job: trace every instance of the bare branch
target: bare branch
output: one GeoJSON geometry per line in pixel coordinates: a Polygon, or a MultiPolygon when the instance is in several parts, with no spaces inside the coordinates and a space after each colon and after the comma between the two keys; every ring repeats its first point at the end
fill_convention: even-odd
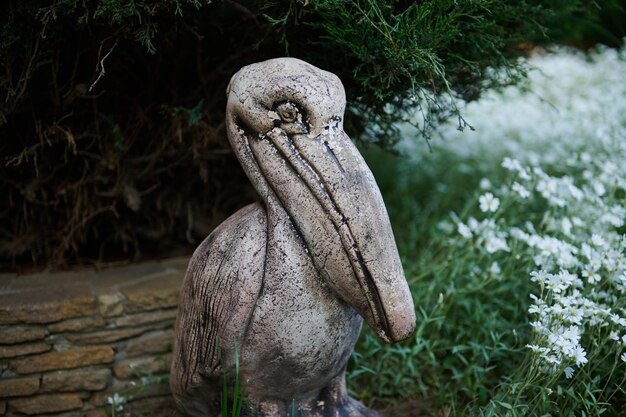
{"type": "MultiPolygon", "coordinates": [[[[104,64],[106,60],[111,54],[119,42],[118,38],[113,45],[107,53],[98,63],[96,67],[96,71],[98,71],[98,67],[101,67],[97,78],[91,85],[88,90],[90,93],[99,81],[106,73],[105,69],[104,64]]],[[[104,40],[100,45],[98,56],[100,57],[101,55],[103,45],[106,40],[104,40]]]]}

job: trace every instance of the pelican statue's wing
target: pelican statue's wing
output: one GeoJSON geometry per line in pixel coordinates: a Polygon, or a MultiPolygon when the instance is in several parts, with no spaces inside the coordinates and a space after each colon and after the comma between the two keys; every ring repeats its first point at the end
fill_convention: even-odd
{"type": "Polygon", "coordinates": [[[211,377],[223,378],[222,363],[234,363],[235,344],[240,346],[260,291],[263,279],[266,245],[267,222],[265,210],[257,203],[243,208],[233,215],[212,232],[196,250],[190,261],[181,291],[177,320],[170,385],[176,394],[188,398],[190,393],[204,387],[212,382],[211,377]]]}

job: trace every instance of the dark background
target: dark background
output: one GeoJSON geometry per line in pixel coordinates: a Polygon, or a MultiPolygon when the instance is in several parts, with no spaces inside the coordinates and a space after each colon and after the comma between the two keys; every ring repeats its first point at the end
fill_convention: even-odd
{"type": "Polygon", "coordinates": [[[225,88],[232,74],[245,64],[279,56],[296,56],[339,75],[346,88],[349,104],[345,128],[361,145],[371,142],[391,151],[398,136],[393,124],[409,117],[418,107],[428,115],[417,140],[429,139],[440,121],[456,116],[461,127],[468,127],[449,99],[450,94],[470,101],[479,98],[482,91],[522,80],[525,70],[516,60],[537,46],[559,42],[585,49],[600,43],[621,48],[626,22],[624,1],[486,1],[480,2],[428,1],[378,1],[281,2],[173,0],[123,2],[119,0],[95,1],[5,1],[0,5],[0,264],[1,270],[28,270],[153,257],[190,252],[219,222],[256,197],[229,148],[224,129],[225,88]],[[428,93],[432,100],[419,100],[419,93],[428,93]]]}

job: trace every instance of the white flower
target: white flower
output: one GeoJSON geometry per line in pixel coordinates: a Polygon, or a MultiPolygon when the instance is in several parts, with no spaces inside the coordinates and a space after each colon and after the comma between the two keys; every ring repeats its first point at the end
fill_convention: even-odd
{"type": "Polygon", "coordinates": [[[549,352],[549,349],[544,347],[539,347],[541,346],[528,344],[525,346],[534,352],[539,353],[545,353],[549,352]]]}
{"type": "Polygon", "coordinates": [[[528,168],[523,168],[518,174],[520,179],[527,181],[531,180],[531,177],[528,168]]]}
{"type": "Polygon", "coordinates": [[[489,271],[492,275],[497,276],[499,276],[501,272],[501,269],[497,262],[493,261],[489,269],[489,271]]]}
{"type": "Polygon", "coordinates": [[[601,216],[600,220],[606,223],[610,224],[615,227],[622,227],[626,218],[626,208],[619,205],[615,205],[610,207],[606,213],[601,216]]]}
{"type": "Polygon", "coordinates": [[[621,254],[617,251],[613,249],[610,249],[603,253],[602,263],[606,270],[610,272],[614,272],[619,269],[620,264],[619,264],[622,260],[621,254]]]}
{"type": "Polygon", "coordinates": [[[570,367],[566,367],[564,372],[567,379],[570,379],[573,375],[574,373],[574,369],[570,367]]]}
{"type": "Polygon", "coordinates": [[[574,308],[569,308],[563,312],[563,321],[567,323],[574,324],[578,325],[581,324],[584,316],[584,314],[582,310],[574,308]]]}
{"type": "Polygon", "coordinates": [[[595,192],[598,196],[601,196],[605,194],[606,190],[604,186],[601,182],[597,181],[593,181],[592,184],[592,186],[595,192]]]}
{"type": "Polygon", "coordinates": [[[547,177],[547,178],[540,180],[537,185],[536,188],[544,197],[549,200],[551,196],[557,193],[558,185],[554,178],[547,177]]]}
{"type": "Polygon", "coordinates": [[[600,258],[598,252],[591,247],[591,246],[584,242],[581,246],[581,254],[586,257],[589,261],[600,258]]]}
{"type": "Polygon", "coordinates": [[[505,239],[493,233],[489,233],[485,238],[486,240],[485,245],[485,249],[489,254],[494,253],[501,250],[507,252],[511,251],[510,250],[505,239]]]}
{"type": "Polygon", "coordinates": [[[592,267],[593,266],[589,266],[584,270],[582,271],[581,275],[586,278],[587,278],[587,280],[590,284],[594,284],[600,281],[601,280],[601,276],[597,272],[596,268],[592,267]]]}
{"type": "Polygon", "coordinates": [[[471,215],[468,219],[468,226],[472,232],[476,232],[476,233],[480,232],[481,223],[480,223],[472,216],[471,215]]]}
{"type": "Polygon", "coordinates": [[[574,285],[581,282],[580,281],[577,276],[578,275],[569,273],[567,270],[562,269],[559,273],[559,277],[562,281],[567,287],[574,285]]]}
{"type": "Polygon", "coordinates": [[[623,353],[620,357],[620,359],[624,362],[626,362],[626,353],[623,353]]]}
{"type": "Polygon", "coordinates": [[[528,310],[529,314],[541,314],[543,311],[543,307],[536,304],[532,304],[529,308],[528,310]]]}
{"type": "Polygon", "coordinates": [[[570,236],[571,236],[572,223],[569,218],[565,217],[564,217],[561,222],[561,226],[564,234],[570,236]]]}
{"type": "Polygon", "coordinates": [[[584,196],[584,194],[582,190],[575,186],[571,183],[567,183],[567,188],[572,198],[576,200],[581,200],[584,196]]]}
{"type": "Polygon", "coordinates": [[[591,238],[592,245],[593,245],[597,247],[604,247],[606,244],[606,242],[602,236],[598,234],[593,234],[591,238]]]}
{"type": "Polygon", "coordinates": [[[561,364],[561,360],[555,355],[541,355],[541,356],[548,364],[557,366],[561,364]]]}
{"type": "Polygon", "coordinates": [[[540,271],[532,271],[530,274],[532,283],[533,282],[538,282],[542,285],[544,284],[546,279],[548,276],[547,272],[543,270],[538,270],[540,271]]]}
{"type": "Polygon", "coordinates": [[[545,326],[539,321],[535,321],[530,323],[531,327],[532,327],[536,330],[542,332],[545,328],[545,326]]]}
{"type": "Polygon", "coordinates": [[[565,290],[573,283],[577,276],[568,273],[568,272],[563,270],[558,274],[549,274],[547,277],[547,288],[552,291],[558,294],[565,290]]]}
{"type": "Polygon", "coordinates": [[[451,234],[454,230],[454,226],[448,221],[443,220],[445,221],[443,221],[438,222],[436,227],[440,230],[446,234],[451,234]]]}
{"type": "Polygon", "coordinates": [[[472,236],[472,232],[470,228],[462,222],[457,222],[457,227],[459,234],[463,237],[469,240],[472,236]]]}
{"type": "Polygon", "coordinates": [[[124,396],[120,396],[118,393],[114,393],[114,395],[107,398],[107,402],[113,407],[114,407],[116,411],[122,411],[124,407],[123,405],[126,403],[126,399],[124,396]]]}
{"type": "Polygon", "coordinates": [[[612,322],[619,325],[623,327],[626,327],[626,319],[619,316],[620,315],[614,314],[613,313],[609,315],[612,322]]]}
{"type": "Polygon", "coordinates": [[[482,178],[480,181],[479,185],[480,189],[486,190],[491,188],[492,186],[492,184],[489,179],[485,178],[482,178]]]}
{"type": "Polygon", "coordinates": [[[522,199],[526,199],[530,196],[530,192],[522,185],[516,182],[515,181],[512,185],[512,190],[516,192],[522,199]]]}
{"type": "Polygon", "coordinates": [[[479,197],[480,210],[483,212],[494,212],[499,208],[500,200],[491,193],[486,193],[479,197]]]}
{"type": "Polygon", "coordinates": [[[519,161],[515,159],[512,159],[508,157],[505,157],[501,165],[504,168],[510,171],[522,171],[522,167],[519,161]]]}
{"type": "Polygon", "coordinates": [[[584,349],[580,346],[576,346],[573,353],[573,357],[575,361],[577,366],[579,367],[587,363],[586,353],[584,349]]]}
{"type": "Polygon", "coordinates": [[[616,331],[611,331],[611,333],[609,335],[609,339],[616,341],[619,341],[619,336],[616,331]]]}

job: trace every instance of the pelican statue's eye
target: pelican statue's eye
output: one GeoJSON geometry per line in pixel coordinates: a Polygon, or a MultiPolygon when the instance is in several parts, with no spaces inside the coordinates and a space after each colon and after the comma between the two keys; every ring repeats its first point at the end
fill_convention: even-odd
{"type": "Polygon", "coordinates": [[[276,108],[276,112],[284,123],[292,123],[298,120],[299,113],[298,109],[296,105],[290,102],[280,103],[276,108]]]}

